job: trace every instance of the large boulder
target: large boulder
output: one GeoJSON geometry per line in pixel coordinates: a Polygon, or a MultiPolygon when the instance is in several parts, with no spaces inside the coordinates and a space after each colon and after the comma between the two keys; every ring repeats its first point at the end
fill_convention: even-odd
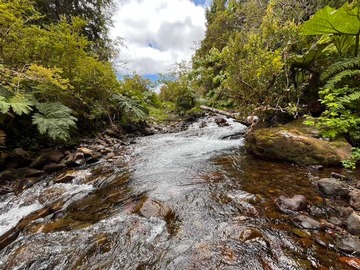
{"type": "Polygon", "coordinates": [[[328,166],[340,164],[342,160],[349,158],[351,153],[351,146],[344,140],[335,141],[331,142],[314,137],[317,136],[317,132],[303,125],[302,121],[296,121],[296,123],[291,123],[280,127],[270,128],[260,128],[249,131],[246,136],[246,147],[249,152],[257,156],[268,159],[280,160],[303,165],[315,165],[320,164],[328,166]]]}

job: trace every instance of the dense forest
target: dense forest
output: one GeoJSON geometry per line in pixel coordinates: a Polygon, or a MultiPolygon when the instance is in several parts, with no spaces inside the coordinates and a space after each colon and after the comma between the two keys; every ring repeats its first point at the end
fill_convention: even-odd
{"type": "Polygon", "coordinates": [[[332,139],[343,135],[354,148],[353,159],[348,166],[354,166],[355,160],[360,158],[359,144],[360,136],[359,126],[360,74],[359,65],[360,5],[358,0],[351,1],[237,0],[214,0],[206,12],[207,28],[205,38],[196,51],[190,64],[180,63],[173,74],[164,75],[161,79],[162,86],[159,96],[151,91],[152,83],[139,75],[127,76],[119,82],[110,61],[120,56],[116,42],[109,39],[108,32],[115,6],[113,1],[57,1],[3,0],[0,5],[0,82],[0,143],[4,145],[28,136],[37,130],[40,138],[48,137],[57,143],[68,140],[72,135],[86,134],[91,130],[119,123],[123,125],[146,120],[149,116],[158,120],[166,120],[171,113],[183,116],[196,114],[201,104],[238,112],[242,116],[255,115],[272,125],[305,116],[309,125],[314,125],[321,130],[323,136],[332,139]]]}

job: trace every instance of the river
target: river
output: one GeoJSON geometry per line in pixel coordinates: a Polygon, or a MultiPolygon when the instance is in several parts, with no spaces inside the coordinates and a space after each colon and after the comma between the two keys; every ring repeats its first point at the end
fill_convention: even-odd
{"type": "Polygon", "coordinates": [[[340,254],[336,250],[333,238],[325,231],[299,229],[288,214],[281,213],[276,210],[274,200],[281,195],[304,194],[319,216],[326,215],[321,198],[311,180],[329,174],[330,170],[314,171],[289,164],[259,160],[246,154],[241,136],[246,128],[238,123],[228,120],[229,126],[218,127],[212,118],[207,118],[193,124],[187,131],[171,134],[162,134],[139,138],[135,144],[124,148],[122,153],[114,163],[104,160],[75,170],[76,177],[69,183],[49,184],[56,175],[52,175],[19,194],[8,194],[0,197],[0,235],[12,235],[0,251],[0,269],[219,269],[351,269],[337,261],[340,254]]]}

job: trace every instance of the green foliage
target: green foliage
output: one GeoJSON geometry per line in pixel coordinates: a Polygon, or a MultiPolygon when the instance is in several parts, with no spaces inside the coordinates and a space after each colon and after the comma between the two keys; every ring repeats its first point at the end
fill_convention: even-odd
{"type": "Polygon", "coordinates": [[[332,8],[328,6],[325,7],[316,12],[316,14],[309,20],[302,25],[302,33],[305,35],[315,35],[332,34],[351,35],[355,35],[359,34],[360,21],[358,16],[360,12],[360,7],[357,2],[359,1],[353,1],[353,4],[345,3],[341,8],[337,9],[332,8]]]}
{"type": "Polygon", "coordinates": [[[69,129],[76,127],[76,118],[72,116],[72,110],[58,102],[53,102],[51,103],[40,103],[36,106],[39,112],[34,114],[32,117],[32,121],[34,125],[36,125],[38,129],[41,134],[48,134],[49,137],[54,140],[62,140],[67,141],[70,137],[69,129]]]}
{"type": "Polygon", "coordinates": [[[303,24],[301,31],[303,35],[328,35],[332,37],[334,45],[336,46],[341,56],[342,50],[354,47],[354,57],[358,56],[359,51],[360,25],[360,4],[359,0],[355,0],[350,3],[345,3],[340,9],[335,9],[327,6],[317,11],[315,15],[309,20],[303,24]]]}
{"type": "Polygon", "coordinates": [[[351,157],[348,159],[342,161],[343,166],[348,169],[355,169],[358,161],[360,160],[360,148],[353,148],[352,150],[351,157]]]}
{"type": "Polygon", "coordinates": [[[149,110],[139,102],[134,99],[125,96],[120,94],[116,94],[111,97],[111,101],[112,101],[116,109],[122,111],[125,117],[128,119],[135,121],[139,121],[144,120],[148,117],[149,113],[149,110]]]}
{"type": "MultiPolygon", "coordinates": [[[[334,64],[325,72],[323,77],[328,79],[325,85],[320,92],[321,101],[326,107],[326,109],[318,119],[316,125],[322,132],[323,136],[330,138],[334,138],[342,135],[346,136],[351,143],[355,145],[360,137],[360,86],[360,67],[358,64],[360,60],[356,58],[352,59],[346,60],[334,64]]],[[[311,122],[308,124],[316,124],[311,122]]]]}

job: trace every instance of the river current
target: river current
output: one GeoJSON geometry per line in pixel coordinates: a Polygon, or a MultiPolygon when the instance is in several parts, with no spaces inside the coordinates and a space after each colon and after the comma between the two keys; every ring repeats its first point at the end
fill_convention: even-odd
{"type": "Polygon", "coordinates": [[[0,235],[9,234],[11,241],[2,244],[0,252],[0,269],[210,269],[351,269],[337,261],[339,256],[325,232],[300,230],[295,226],[289,215],[278,212],[275,208],[274,199],[281,195],[303,194],[318,211],[322,211],[322,199],[311,181],[313,177],[325,175],[330,171],[316,172],[289,164],[258,160],[246,154],[241,136],[247,127],[228,119],[229,126],[219,127],[210,116],[194,124],[188,130],[172,134],[162,134],[139,138],[135,144],[124,148],[123,152],[113,163],[105,160],[75,170],[76,177],[69,183],[46,184],[52,181],[53,175],[18,194],[8,194],[0,197],[0,235]],[[144,210],[146,204],[151,206],[144,210]]]}

